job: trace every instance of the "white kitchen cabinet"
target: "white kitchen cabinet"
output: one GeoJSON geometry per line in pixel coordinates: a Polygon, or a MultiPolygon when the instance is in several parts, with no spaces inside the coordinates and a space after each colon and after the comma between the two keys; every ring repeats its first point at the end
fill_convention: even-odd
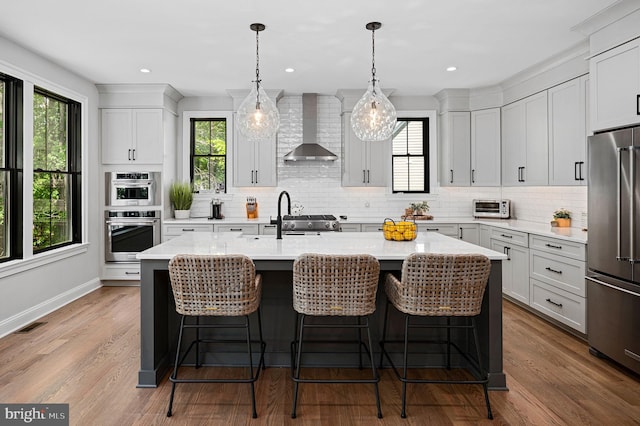
{"type": "Polygon", "coordinates": [[[501,166],[500,162],[501,142],[500,108],[490,108],[490,109],[471,111],[471,186],[501,186],[501,166]]]}
{"type": "Polygon", "coordinates": [[[342,185],[355,187],[362,186],[387,186],[387,179],[388,169],[391,156],[390,149],[391,141],[387,141],[377,142],[363,141],[358,138],[353,131],[351,125],[351,113],[343,113],[342,121],[343,133],[342,185]]]}
{"type": "Polygon", "coordinates": [[[191,232],[214,232],[214,225],[209,223],[195,223],[193,224],[167,224],[163,225],[162,236],[162,241],[164,242],[181,235],[191,232]]]}
{"type": "Polygon", "coordinates": [[[277,225],[273,224],[260,224],[259,229],[259,234],[262,235],[276,235],[277,233],[277,225]]]}
{"type": "Polygon", "coordinates": [[[479,224],[479,245],[485,248],[491,248],[491,228],[490,226],[481,224],[480,226],[479,224]]]}
{"type": "Polygon", "coordinates": [[[587,180],[586,159],[586,142],[587,138],[586,119],[586,103],[587,77],[583,76],[563,83],[548,90],[549,155],[549,185],[586,185],[587,180]]]}
{"type": "Polygon", "coordinates": [[[548,185],[548,121],[547,90],[502,107],[502,185],[507,186],[540,185],[548,185]]]}
{"type": "Polygon", "coordinates": [[[343,232],[361,232],[361,224],[352,223],[346,224],[348,223],[340,223],[340,231],[343,232]]]}
{"type": "Polygon", "coordinates": [[[419,220],[417,223],[417,232],[436,232],[450,237],[459,238],[458,235],[459,235],[458,224],[454,223],[421,223],[419,220]]]}
{"type": "Polygon", "coordinates": [[[640,123],[640,39],[637,38],[617,47],[613,48],[591,58],[589,62],[590,76],[591,130],[595,131],[631,125],[640,123]]]}
{"type": "Polygon", "coordinates": [[[462,111],[451,111],[443,113],[440,117],[441,153],[440,170],[440,182],[441,186],[469,186],[471,181],[470,157],[471,131],[471,113],[462,111]]]}
{"type": "Polygon", "coordinates": [[[477,224],[458,224],[458,238],[462,240],[476,245],[480,245],[480,240],[479,229],[477,224]]]}
{"type": "Polygon", "coordinates": [[[234,134],[233,154],[234,169],[234,186],[239,187],[257,186],[264,187],[271,187],[276,186],[277,181],[276,164],[276,135],[271,138],[259,141],[248,141],[240,132],[237,128],[234,134]]]}
{"type": "Polygon", "coordinates": [[[530,295],[529,282],[529,249],[518,245],[494,239],[491,239],[491,249],[506,254],[508,258],[502,261],[502,278],[503,294],[529,306],[530,295]]]}
{"type": "Polygon", "coordinates": [[[163,109],[115,109],[109,108],[101,110],[101,147],[103,164],[163,164],[164,154],[163,109]]]}
{"type": "Polygon", "coordinates": [[[381,223],[379,224],[361,224],[361,231],[364,232],[376,232],[380,231],[380,233],[383,229],[383,224],[381,223]]]}
{"type": "Polygon", "coordinates": [[[110,281],[108,280],[121,281],[133,281],[140,280],[140,264],[136,262],[132,263],[105,263],[102,270],[101,280],[110,281]]]}
{"type": "Polygon", "coordinates": [[[213,227],[215,232],[235,232],[242,233],[246,235],[259,235],[259,224],[244,224],[217,224],[213,227]]]}

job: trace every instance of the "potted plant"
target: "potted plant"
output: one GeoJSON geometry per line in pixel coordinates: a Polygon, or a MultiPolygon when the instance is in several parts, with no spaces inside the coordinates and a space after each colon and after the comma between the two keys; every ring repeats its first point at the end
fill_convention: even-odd
{"type": "Polygon", "coordinates": [[[426,200],[421,202],[410,203],[410,207],[413,211],[413,215],[420,216],[424,214],[425,212],[429,211],[429,206],[426,200]]]}
{"type": "Polygon", "coordinates": [[[571,225],[571,212],[566,209],[562,208],[558,210],[557,210],[553,213],[553,217],[558,227],[570,227],[571,225]]]}
{"type": "Polygon", "coordinates": [[[191,184],[186,182],[175,182],[171,184],[169,191],[169,198],[174,210],[174,217],[177,219],[184,219],[189,218],[190,210],[193,200],[193,194],[191,184]]]}

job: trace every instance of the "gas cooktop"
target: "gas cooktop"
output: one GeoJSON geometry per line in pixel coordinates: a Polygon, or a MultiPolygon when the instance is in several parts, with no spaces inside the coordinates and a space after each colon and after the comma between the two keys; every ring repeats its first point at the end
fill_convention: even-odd
{"type": "Polygon", "coordinates": [[[339,223],[334,215],[298,215],[300,216],[285,215],[282,220],[282,231],[340,231],[339,223]]]}

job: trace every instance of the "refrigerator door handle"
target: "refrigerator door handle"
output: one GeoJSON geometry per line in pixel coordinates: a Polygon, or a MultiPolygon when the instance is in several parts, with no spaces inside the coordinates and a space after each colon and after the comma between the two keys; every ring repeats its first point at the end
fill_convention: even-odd
{"type": "Polygon", "coordinates": [[[616,217],[616,229],[617,247],[616,260],[621,261],[626,261],[630,260],[630,257],[622,257],[622,243],[621,239],[622,225],[622,211],[621,207],[622,189],[622,151],[627,151],[629,147],[618,147],[616,150],[616,158],[617,162],[616,179],[617,184],[616,193],[616,208],[617,212],[616,217]]]}
{"type": "Polygon", "coordinates": [[[640,260],[636,254],[635,245],[636,236],[635,225],[635,219],[636,215],[635,210],[635,182],[636,178],[635,163],[635,154],[637,150],[640,150],[640,146],[629,147],[629,154],[630,162],[629,160],[630,183],[630,221],[629,225],[630,235],[630,250],[629,254],[631,263],[639,262],[640,260]]]}

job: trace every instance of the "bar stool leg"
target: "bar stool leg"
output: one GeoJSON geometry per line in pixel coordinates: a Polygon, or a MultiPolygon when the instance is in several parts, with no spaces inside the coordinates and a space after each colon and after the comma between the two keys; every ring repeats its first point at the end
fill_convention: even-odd
{"type": "Polygon", "coordinates": [[[485,381],[482,385],[483,387],[485,399],[488,415],[488,419],[493,419],[488,392],[488,378],[484,369],[482,365],[482,360],[479,345],[479,341],[476,324],[475,318],[470,318],[472,327],[476,349],[478,364],[480,371],[484,376],[485,381]]]}
{"type": "Polygon", "coordinates": [[[386,340],[387,326],[387,325],[389,306],[390,303],[388,299],[387,300],[384,308],[382,337],[380,343],[381,352],[380,353],[380,359],[379,368],[382,369],[383,367],[383,362],[385,350],[384,345],[386,340]]]}
{"type": "MultiPolygon", "coordinates": [[[[366,320],[366,327],[368,339],[369,347],[369,353],[372,370],[374,380],[379,379],[376,369],[373,354],[371,334],[369,324],[369,317],[366,320]]],[[[378,380],[374,384],[377,408],[377,416],[380,420],[383,416],[382,415],[380,398],[379,391],[378,380]]]]}
{"type": "MultiPolygon", "coordinates": [[[[358,328],[357,326],[358,340],[359,362],[359,369],[363,369],[362,354],[362,344],[363,346],[362,339],[361,317],[357,317],[357,322],[358,328]]],[[[367,331],[369,330],[368,326],[368,322],[367,325],[367,331]]],[[[371,344],[370,338],[369,340],[369,344],[371,344]]]]}
{"type": "MultiPolygon", "coordinates": [[[[195,364],[195,368],[197,369],[201,367],[200,360],[200,327],[195,327],[196,335],[195,342],[196,340],[195,349],[195,358],[196,356],[195,364]]],[[[196,326],[200,326],[200,317],[196,315],[196,326]]]]}
{"type": "MultiPolygon", "coordinates": [[[[180,352],[183,333],[184,327],[185,317],[183,314],[181,317],[180,329],[179,333],[175,360],[173,372],[169,379],[176,379],[179,363],[180,352]]],[[[170,397],[169,405],[167,413],[167,417],[172,417],[172,407],[175,393],[176,383],[175,381],[172,381],[172,387],[170,397]]]]}
{"type": "Polygon", "coordinates": [[[410,316],[405,313],[405,320],[404,341],[403,364],[402,397],[402,401],[401,418],[406,418],[406,398],[408,367],[408,337],[410,316]]]}
{"type": "MultiPolygon", "coordinates": [[[[249,315],[245,315],[245,324],[247,339],[248,360],[249,360],[248,367],[249,365],[249,378],[253,379],[254,375],[252,356],[251,340],[250,321],[249,315]]],[[[256,402],[255,395],[255,384],[253,380],[250,383],[251,389],[252,413],[252,418],[257,418],[256,402]]]]}
{"type": "MultiPolygon", "coordinates": [[[[295,341],[293,347],[297,350],[295,358],[295,371],[294,375],[295,379],[299,379],[300,377],[301,362],[302,346],[304,327],[304,322],[305,314],[299,314],[300,317],[298,331],[299,331],[297,348],[295,345],[295,341]]],[[[297,403],[299,382],[295,380],[294,385],[294,391],[291,418],[294,419],[296,418],[296,409],[297,403]]]]}

